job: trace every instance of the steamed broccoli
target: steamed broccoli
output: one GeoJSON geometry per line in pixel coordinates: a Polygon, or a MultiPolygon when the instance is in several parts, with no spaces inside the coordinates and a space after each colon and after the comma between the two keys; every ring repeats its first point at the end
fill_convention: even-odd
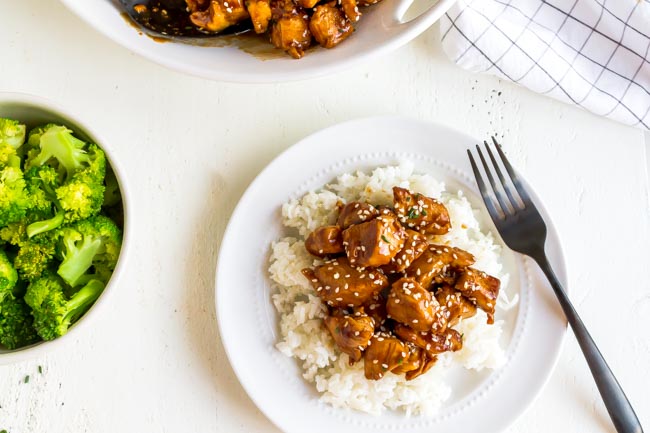
{"type": "Polygon", "coordinates": [[[26,126],[15,120],[3,118],[0,118],[0,144],[5,144],[17,149],[21,147],[25,141],[26,130],[26,126]]]}
{"type": "Polygon", "coordinates": [[[52,262],[55,257],[56,249],[56,245],[60,232],[53,231],[37,235],[31,238],[27,235],[27,227],[25,222],[16,222],[0,229],[0,239],[5,242],[13,246],[15,251],[14,266],[16,268],[21,279],[28,281],[38,278],[48,269],[52,266],[52,262]]]}
{"type": "Polygon", "coordinates": [[[50,124],[33,130],[29,135],[26,167],[29,179],[33,181],[32,186],[35,190],[41,189],[40,194],[44,200],[53,203],[56,210],[55,214],[29,227],[29,236],[59,227],[63,223],[71,223],[100,213],[104,198],[104,180],[107,162],[104,152],[93,144],[87,144],[73,136],[71,131],[65,127],[50,124]]]}
{"type": "Polygon", "coordinates": [[[78,291],[71,296],[66,296],[66,286],[60,278],[54,275],[46,275],[30,284],[25,295],[25,301],[32,310],[32,314],[34,318],[34,327],[39,336],[45,340],[51,340],[65,334],[73,323],[87,311],[103,291],[105,284],[101,281],[92,279],[78,291]]]}
{"type": "Polygon", "coordinates": [[[5,298],[0,304],[0,344],[11,350],[32,344],[40,340],[33,326],[33,319],[30,309],[23,299],[11,295],[5,298]]]}
{"type": "Polygon", "coordinates": [[[0,227],[5,226],[10,223],[21,220],[25,216],[29,203],[29,197],[26,188],[26,184],[21,169],[16,167],[6,166],[0,170],[0,227]]]}
{"type": "Polygon", "coordinates": [[[63,260],[57,272],[67,283],[73,287],[84,281],[82,277],[93,267],[97,278],[107,281],[116,265],[121,245],[121,231],[114,222],[108,218],[100,215],[95,217],[80,221],[61,230],[61,237],[63,260]]]}
{"type": "Polygon", "coordinates": [[[9,349],[13,349],[27,345],[36,342],[38,338],[32,324],[32,319],[29,309],[23,300],[15,296],[14,289],[18,280],[18,275],[4,252],[0,251],[0,343],[9,349]]]}
{"type": "Polygon", "coordinates": [[[69,327],[86,312],[102,292],[112,273],[117,261],[121,244],[121,232],[119,226],[105,214],[115,215],[116,221],[121,221],[122,215],[118,183],[112,174],[107,180],[106,173],[110,170],[104,152],[94,144],[87,143],[72,135],[72,131],[64,126],[49,124],[32,129],[25,140],[25,126],[11,120],[0,119],[0,246],[0,345],[10,349],[18,348],[43,339],[51,340],[66,333],[69,327]]]}
{"type": "Polygon", "coordinates": [[[5,253],[2,251],[0,251],[0,301],[2,301],[8,296],[12,295],[14,286],[15,286],[18,279],[18,275],[15,269],[5,253]]]}
{"type": "Polygon", "coordinates": [[[25,140],[26,127],[15,120],[0,118],[0,167],[10,166],[19,168],[21,162],[19,152],[25,140]]]}

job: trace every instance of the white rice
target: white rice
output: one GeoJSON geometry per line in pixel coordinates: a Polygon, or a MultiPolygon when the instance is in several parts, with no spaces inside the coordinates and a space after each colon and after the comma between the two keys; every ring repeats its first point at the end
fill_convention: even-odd
{"type": "MultiPolygon", "coordinates": [[[[377,415],[386,409],[403,410],[407,415],[416,414],[431,415],[450,397],[452,389],[443,381],[451,364],[459,364],[468,369],[477,370],[499,368],[505,361],[504,352],[499,342],[503,323],[497,320],[493,325],[486,325],[486,314],[479,310],[475,316],[453,327],[464,334],[462,349],[458,352],[439,355],[438,360],[429,372],[411,381],[406,381],[404,375],[387,375],[379,381],[365,380],[362,361],[350,367],[347,355],[340,353],[322,322],[328,310],[316,295],[308,280],[299,272],[304,268],[321,263],[304,249],[304,239],[311,231],[322,225],[336,223],[336,202],[365,201],[375,204],[392,204],[392,186],[400,186],[440,200],[448,207],[453,227],[448,234],[433,238],[436,243],[446,243],[470,251],[477,259],[475,267],[501,279],[503,294],[508,279],[499,261],[501,249],[490,234],[481,232],[478,221],[470,204],[461,191],[454,193],[446,192],[444,184],[427,175],[414,174],[413,163],[406,162],[397,166],[381,167],[368,174],[360,172],[342,175],[333,183],[316,192],[309,192],[299,200],[292,200],[282,206],[283,223],[286,227],[296,229],[300,237],[286,237],[273,243],[269,272],[274,285],[273,302],[279,314],[281,339],[276,346],[283,354],[301,361],[304,379],[313,383],[321,394],[321,400],[336,407],[344,407],[377,415]]],[[[501,299],[496,308],[517,302],[501,299]]]]}

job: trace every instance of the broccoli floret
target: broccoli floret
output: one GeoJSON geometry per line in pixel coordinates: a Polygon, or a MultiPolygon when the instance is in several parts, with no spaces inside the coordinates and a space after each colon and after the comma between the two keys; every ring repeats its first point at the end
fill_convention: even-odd
{"type": "Polygon", "coordinates": [[[15,149],[19,149],[25,141],[26,127],[24,124],[20,124],[18,121],[4,118],[0,118],[0,144],[5,144],[15,149]]]}
{"type": "Polygon", "coordinates": [[[10,295],[0,302],[0,344],[11,350],[32,344],[40,340],[33,326],[33,319],[30,309],[27,305],[24,300],[10,295]]]}
{"type": "Polygon", "coordinates": [[[46,125],[33,134],[30,134],[29,141],[30,150],[27,157],[27,167],[41,166],[47,164],[57,169],[58,172],[68,178],[72,176],[77,170],[81,169],[84,165],[90,163],[90,158],[85,149],[86,143],[73,135],[71,130],[64,126],[56,125],[46,125]],[[36,139],[39,141],[38,147],[34,146],[36,139]]]}
{"type": "Polygon", "coordinates": [[[0,251],[0,302],[4,300],[4,297],[11,296],[14,287],[18,279],[18,275],[10,260],[8,258],[4,251],[0,251]]]}
{"type": "Polygon", "coordinates": [[[96,215],[100,212],[104,197],[104,180],[107,162],[104,152],[94,144],[87,144],[74,137],[69,129],[55,125],[47,125],[30,133],[27,146],[32,149],[28,152],[27,165],[28,178],[34,180],[34,189],[42,191],[40,203],[45,204],[47,200],[55,204],[56,214],[29,228],[30,235],[54,229],[63,223],[70,223],[96,215]]]}
{"type": "Polygon", "coordinates": [[[16,247],[17,247],[14,260],[14,265],[23,280],[30,281],[38,278],[48,269],[52,266],[53,259],[56,257],[56,246],[60,232],[56,231],[52,231],[34,236],[31,239],[27,234],[27,226],[25,221],[10,224],[0,230],[0,239],[16,247]]]}
{"type": "Polygon", "coordinates": [[[8,166],[0,169],[0,228],[6,225],[20,220],[25,216],[29,203],[29,199],[26,188],[26,184],[21,169],[14,167],[8,166]]]}
{"type": "Polygon", "coordinates": [[[66,288],[64,282],[55,275],[46,275],[30,284],[25,295],[25,302],[31,307],[34,320],[34,326],[39,336],[45,340],[52,340],[67,333],[70,326],[89,309],[102,292],[105,286],[103,282],[95,279],[91,280],[84,286],[70,297],[66,296],[66,288]]]}
{"type": "Polygon", "coordinates": [[[117,262],[121,246],[121,232],[118,226],[110,219],[101,215],[81,221],[61,229],[61,239],[63,246],[62,254],[64,258],[57,272],[68,284],[74,287],[80,283],[82,277],[93,267],[97,276],[107,282],[117,262]]]}
{"type": "Polygon", "coordinates": [[[22,299],[15,296],[14,289],[18,280],[18,274],[4,252],[0,251],[0,343],[9,349],[13,349],[33,343],[38,340],[36,333],[32,326],[32,319],[29,309],[22,299]]]}

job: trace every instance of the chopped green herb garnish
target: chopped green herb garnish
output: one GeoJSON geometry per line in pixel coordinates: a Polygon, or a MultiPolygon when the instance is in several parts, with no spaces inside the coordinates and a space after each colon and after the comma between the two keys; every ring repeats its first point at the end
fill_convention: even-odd
{"type": "Polygon", "coordinates": [[[38,369],[39,374],[42,374],[42,366],[40,365],[39,364],[38,369]]]}
{"type": "Polygon", "coordinates": [[[341,332],[339,327],[337,326],[335,329],[335,333],[338,334],[342,333],[341,332]]]}
{"type": "Polygon", "coordinates": [[[24,382],[24,383],[28,383],[30,379],[30,377],[28,374],[26,377],[25,375],[24,382]]]}
{"type": "Polygon", "coordinates": [[[391,242],[383,235],[381,235],[381,239],[385,242],[390,244],[391,242]]]}
{"type": "Polygon", "coordinates": [[[422,210],[422,213],[420,213],[424,216],[427,216],[427,214],[426,210],[422,210]]]}
{"type": "Polygon", "coordinates": [[[408,217],[409,219],[413,219],[418,217],[418,213],[415,208],[411,208],[410,213],[409,211],[408,217]]]}
{"type": "Polygon", "coordinates": [[[0,433],[8,433],[7,430],[3,430],[5,429],[1,430],[0,429],[0,433]]]}
{"type": "Polygon", "coordinates": [[[401,365],[402,364],[404,359],[403,358],[399,358],[398,361],[398,365],[401,365]]]}

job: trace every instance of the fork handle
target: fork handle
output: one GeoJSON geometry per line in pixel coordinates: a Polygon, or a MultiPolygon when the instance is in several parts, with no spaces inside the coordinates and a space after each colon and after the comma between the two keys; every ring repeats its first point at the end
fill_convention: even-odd
{"type": "Polygon", "coordinates": [[[573,306],[552,268],[544,252],[531,257],[536,261],[548,279],[555,293],[585,357],[615,428],[618,433],[643,433],[642,427],[628,399],[573,306]]]}

